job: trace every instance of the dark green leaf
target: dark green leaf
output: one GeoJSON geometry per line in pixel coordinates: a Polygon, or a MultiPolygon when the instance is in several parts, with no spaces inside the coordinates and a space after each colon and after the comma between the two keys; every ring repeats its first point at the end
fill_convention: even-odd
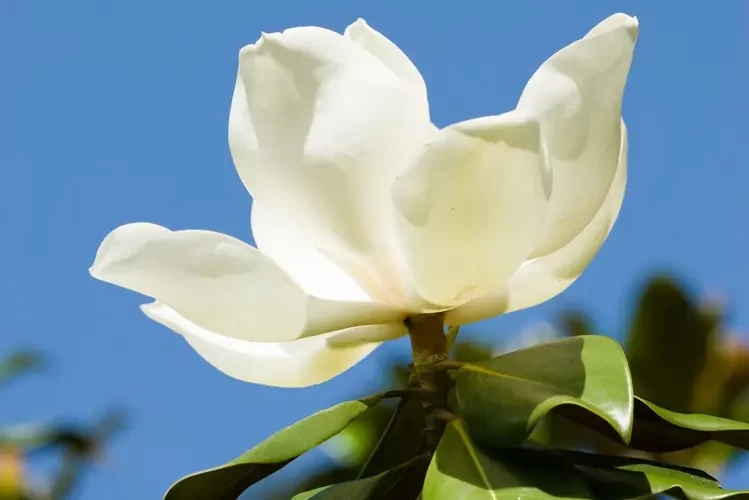
{"type": "Polygon", "coordinates": [[[709,440],[719,441],[740,448],[749,449],[749,423],[741,422],[724,418],[701,414],[688,414],[671,411],[660,407],[642,398],[636,397],[635,404],[635,419],[632,438],[630,446],[637,449],[656,452],[674,451],[688,448],[709,440]]]}
{"type": "Polygon", "coordinates": [[[581,336],[551,342],[503,355],[484,362],[465,363],[456,372],[456,396],[459,412],[471,428],[473,435],[482,442],[497,446],[514,446],[523,442],[543,416],[553,409],[562,406],[570,406],[596,416],[606,422],[627,443],[631,433],[633,406],[632,388],[625,357],[619,345],[609,338],[597,336],[581,336]]]}
{"type": "Polygon", "coordinates": [[[484,361],[490,359],[493,354],[493,346],[489,343],[471,339],[458,342],[453,346],[451,358],[457,361],[466,362],[484,361]]]}
{"type": "Polygon", "coordinates": [[[685,412],[691,410],[696,386],[706,362],[706,355],[709,351],[715,324],[711,316],[702,315],[694,302],[677,282],[670,278],[662,277],[653,280],[647,285],[636,310],[626,349],[632,375],[635,393],[662,406],[685,412]]]}
{"type": "Polygon", "coordinates": [[[292,500],[368,500],[392,498],[416,498],[421,489],[426,464],[428,463],[428,455],[421,455],[391,470],[372,476],[347,482],[323,487],[296,495],[292,500]],[[412,488],[413,478],[418,481],[417,488],[412,488]],[[409,477],[413,475],[417,477],[409,477]]]}
{"type": "MultiPolygon", "coordinates": [[[[616,500],[650,498],[655,495],[667,495],[677,498],[686,498],[692,500],[715,500],[727,498],[749,499],[749,491],[723,490],[717,480],[700,470],[633,458],[574,452],[554,452],[550,452],[567,464],[571,464],[586,480],[594,498],[605,500],[609,499],[616,500]]],[[[533,453],[550,453],[542,451],[533,453]]]]}
{"type": "Polygon", "coordinates": [[[381,480],[385,479],[387,472],[374,476],[323,487],[296,495],[292,500],[345,500],[349,499],[354,500],[369,500],[372,496],[381,480]]]}
{"type": "Polygon", "coordinates": [[[278,432],[237,458],[221,466],[193,474],[179,480],[171,487],[165,496],[165,500],[236,500],[247,488],[281,468],[302,454],[337,434],[372,405],[379,401],[379,396],[362,400],[345,402],[314,414],[278,432]]]}
{"type": "Polygon", "coordinates": [[[423,430],[425,426],[425,411],[419,398],[412,397],[400,401],[398,414],[391,413],[391,417],[395,417],[388,430],[384,427],[380,428],[379,442],[376,450],[370,450],[373,452],[366,466],[366,476],[386,471],[418,455],[423,444],[423,430]],[[386,436],[381,434],[387,430],[386,436]]]}
{"type": "Polygon", "coordinates": [[[423,500],[441,500],[445,498],[459,498],[475,500],[524,499],[587,499],[620,500],[648,498],[662,493],[693,500],[708,500],[728,498],[746,498],[749,493],[723,490],[717,481],[701,471],[630,458],[573,452],[529,449],[494,449],[482,448],[473,442],[464,424],[457,420],[449,424],[428,470],[424,487],[423,500]]]}

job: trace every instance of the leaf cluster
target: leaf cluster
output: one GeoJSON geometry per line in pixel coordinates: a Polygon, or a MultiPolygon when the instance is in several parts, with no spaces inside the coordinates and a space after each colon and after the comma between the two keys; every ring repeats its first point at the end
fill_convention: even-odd
{"type": "MultiPolygon", "coordinates": [[[[183,478],[168,491],[165,500],[234,500],[253,485],[309,450],[342,433],[362,437],[377,429],[376,439],[371,440],[363,459],[319,478],[325,482],[296,495],[294,500],[403,498],[412,500],[529,498],[534,499],[631,499],[665,495],[687,499],[749,498],[749,491],[727,491],[706,471],[690,466],[716,454],[705,450],[721,449],[723,462],[738,449],[749,449],[749,423],[741,420],[741,397],[748,380],[745,364],[735,348],[727,349],[721,331],[722,315],[714,308],[696,303],[671,279],[658,278],[648,283],[637,305],[625,350],[613,339],[592,334],[591,323],[579,315],[567,315],[563,321],[566,337],[490,358],[489,350],[479,345],[456,347],[460,361],[450,361],[435,368],[446,370],[453,382],[448,408],[428,414],[413,383],[400,390],[342,403],[287,427],[227,464],[183,478]],[[436,449],[429,447],[423,431],[431,418],[442,420],[444,429],[436,449]]],[[[397,374],[404,379],[408,372],[398,368],[397,374]]]]}

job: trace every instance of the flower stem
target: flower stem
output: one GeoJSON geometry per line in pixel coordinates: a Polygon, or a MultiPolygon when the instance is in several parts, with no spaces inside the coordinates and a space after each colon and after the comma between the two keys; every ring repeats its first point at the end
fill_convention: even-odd
{"type": "Polygon", "coordinates": [[[427,414],[425,430],[425,435],[429,451],[434,451],[437,446],[446,426],[446,422],[443,418],[439,418],[447,409],[448,392],[452,386],[452,382],[446,371],[450,368],[455,368],[454,364],[447,362],[448,356],[448,343],[444,330],[444,313],[411,316],[404,322],[408,329],[411,343],[413,362],[412,367],[419,384],[425,393],[422,398],[423,406],[427,414]]]}

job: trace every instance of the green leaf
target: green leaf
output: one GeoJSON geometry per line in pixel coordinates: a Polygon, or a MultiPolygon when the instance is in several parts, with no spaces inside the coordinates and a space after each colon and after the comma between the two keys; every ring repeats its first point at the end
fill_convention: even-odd
{"type": "Polygon", "coordinates": [[[380,481],[385,479],[387,472],[374,476],[323,487],[296,495],[292,500],[344,500],[348,499],[355,500],[360,500],[371,499],[380,481]]]}
{"type": "Polygon", "coordinates": [[[327,440],[341,431],[354,419],[380,400],[379,395],[362,400],[345,402],[316,413],[278,432],[235,459],[221,466],[192,474],[177,481],[166,493],[164,500],[235,500],[250,486],[278,470],[302,454],[327,440]]]}
{"type": "MultiPolygon", "coordinates": [[[[677,498],[687,498],[691,500],[715,500],[727,498],[749,498],[749,491],[724,490],[717,480],[700,470],[633,458],[567,451],[563,452],[551,452],[566,464],[571,464],[586,480],[595,499],[629,499],[650,498],[654,495],[667,495],[677,498]]],[[[547,452],[530,452],[534,453],[549,453],[547,452]]]]}
{"type": "Polygon", "coordinates": [[[372,455],[367,458],[366,469],[361,475],[371,475],[387,471],[411,459],[419,454],[420,449],[423,445],[423,432],[426,422],[426,414],[420,399],[415,396],[400,400],[398,413],[391,413],[392,423],[389,423],[389,430],[385,427],[380,429],[379,438],[376,449],[371,449],[372,455]]]}
{"type": "Polygon", "coordinates": [[[714,318],[701,314],[695,302],[676,281],[668,277],[658,277],[649,282],[637,306],[626,349],[634,386],[634,392],[660,405],[686,412],[691,410],[696,387],[706,362],[715,327],[714,318]]]}
{"type": "Polygon", "coordinates": [[[749,449],[749,423],[741,422],[719,417],[701,414],[690,414],[680,413],[665,409],[640,397],[635,398],[635,418],[632,438],[630,446],[637,449],[654,452],[676,451],[691,447],[709,440],[719,441],[740,448],[749,449]]]}
{"type": "Polygon", "coordinates": [[[373,476],[319,488],[293,496],[293,500],[369,500],[383,498],[416,498],[421,488],[419,483],[417,490],[412,487],[413,481],[407,476],[412,473],[423,478],[425,466],[428,462],[428,455],[421,455],[392,469],[373,476]]]}
{"type": "Polygon", "coordinates": [[[469,435],[465,424],[459,420],[454,420],[448,424],[427,472],[421,500],[442,500],[446,499],[487,500],[531,498],[535,499],[554,498],[591,498],[587,485],[570,467],[548,467],[529,465],[520,460],[516,460],[511,457],[497,459],[475,444],[469,435]]]}
{"type": "MultiPolygon", "coordinates": [[[[471,428],[472,434],[480,441],[496,446],[514,446],[523,443],[542,417],[554,408],[570,406],[603,419],[625,442],[629,441],[632,427],[633,405],[632,386],[624,354],[618,344],[609,338],[598,336],[581,336],[551,342],[503,355],[484,362],[464,363],[455,373],[458,411],[471,428]]],[[[580,412],[570,411],[571,419],[580,412]]]]}
{"type": "Polygon", "coordinates": [[[736,497],[746,498],[749,492],[723,490],[717,481],[701,471],[630,458],[573,452],[531,449],[495,449],[483,448],[473,442],[464,424],[457,419],[449,424],[427,472],[422,500],[441,500],[445,498],[458,498],[474,500],[490,500],[531,498],[535,500],[554,499],[602,499],[620,500],[648,498],[661,493],[692,500],[713,500],[736,497]]]}

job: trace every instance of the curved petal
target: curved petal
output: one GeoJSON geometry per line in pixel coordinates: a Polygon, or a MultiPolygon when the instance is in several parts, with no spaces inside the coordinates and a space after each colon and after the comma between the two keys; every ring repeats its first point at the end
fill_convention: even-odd
{"type": "Polygon", "coordinates": [[[394,288],[401,288],[393,254],[392,223],[389,188],[395,178],[413,159],[425,142],[432,128],[425,96],[413,85],[394,72],[394,46],[384,49],[384,41],[365,31],[368,42],[352,35],[346,37],[321,28],[305,27],[263,36],[259,42],[240,51],[239,72],[230,114],[229,137],[233,157],[240,176],[253,197],[253,230],[259,248],[285,266],[291,261],[304,262],[313,253],[321,254],[345,270],[371,298],[396,300],[394,288]]]}
{"type": "Polygon", "coordinates": [[[95,278],[139,292],[161,301],[202,327],[230,337],[261,342],[284,341],[364,324],[376,324],[403,320],[404,312],[389,305],[371,302],[341,302],[324,300],[309,295],[273,261],[246,243],[224,234],[199,230],[173,231],[153,224],[137,223],[119,227],[110,233],[101,244],[90,272],[95,278]]]}
{"type": "Polygon", "coordinates": [[[507,285],[503,290],[475,300],[448,312],[446,316],[446,324],[463,324],[530,307],[545,301],[562,292],[576,280],[592,260],[611,231],[620,211],[624,196],[627,178],[627,156],[628,144],[626,128],[622,122],[621,149],[616,173],[604,203],[599,211],[588,225],[574,240],[564,247],[546,256],[527,261],[512,277],[507,285]]]}
{"type": "Polygon", "coordinates": [[[638,29],[637,20],[624,14],[617,14],[608,18],[595,27],[583,38],[562,49],[545,62],[530,79],[519,101],[517,108],[537,117],[541,124],[542,136],[554,178],[544,239],[533,253],[534,258],[543,256],[561,248],[578,235],[589,223],[602,205],[616,170],[621,135],[620,126],[622,96],[631,62],[638,29]]]}
{"type": "Polygon", "coordinates": [[[427,91],[425,83],[419,71],[408,57],[391,41],[379,32],[370,27],[363,19],[359,19],[348,27],[343,35],[362,47],[380,60],[395,74],[406,82],[414,87],[415,94],[423,96],[425,103],[427,99],[427,91]]]}
{"type": "Polygon", "coordinates": [[[540,143],[538,123],[516,112],[482,118],[451,125],[439,132],[410,170],[398,178],[393,188],[393,199],[397,210],[401,238],[415,288],[428,301],[443,306],[452,307],[486,294],[510,277],[526,258],[539,238],[546,211],[546,171],[540,143]]]}
{"type": "Polygon", "coordinates": [[[256,343],[218,335],[195,324],[164,304],[155,302],[142,306],[142,310],[150,318],[182,335],[193,348],[207,361],[225,374],[243,381],[277,387],[306,387],[324,382],[348,369],[374,350],[379,344],[378,340],[385,340],[406,334],[403,323],[360,327],[282,343],[256,343]],[[351,337],[351,331],[358,331],[363,343],[348,342],[336,343],[336,339],[345,333],[351,337]]]}
{"type": "Polygon", "coordinates": [[[256,199],[251,212],[252,230],[255,243],[265,254],[270,256],[300,284],[307,293],[326,299],[334,300],[371,301],[370,295],[336,263],[321,252],[312,244],[304,239],[304,235],[290,217],[277,217],[272,210],[263,210],[256,199]]]}

